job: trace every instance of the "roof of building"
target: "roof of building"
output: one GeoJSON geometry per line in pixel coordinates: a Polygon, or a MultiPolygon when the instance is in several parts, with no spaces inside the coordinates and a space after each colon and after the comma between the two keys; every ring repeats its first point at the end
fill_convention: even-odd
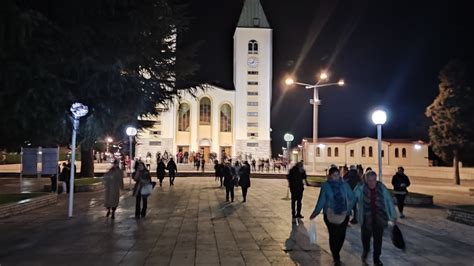
{"type": "Polygon", "coordinates": [[[271,28],[266,17],[263,9],[261,4],[259,0],[245,0],[243,8],[238,22],[237,27],[263,28],[271,28]]]}
{"type": "MultiPolygon", "coordinates": [[[[376,140],[376,139],[368,137],[357,138],[349,137],[321,137],[323,138],[318,138],[318,143],[346,143],[360,140],[365,139],[372,139],[376,140]]],[[[421,140],[409,139],[383,139],[384,142],[400,144],[416,144],[414,143],[423,144],[427,144],[427,143],[421,140]]],[[[310,143],[312,142],[312,138],[303,138],[303,141],[306,141],[310,143]]]]}

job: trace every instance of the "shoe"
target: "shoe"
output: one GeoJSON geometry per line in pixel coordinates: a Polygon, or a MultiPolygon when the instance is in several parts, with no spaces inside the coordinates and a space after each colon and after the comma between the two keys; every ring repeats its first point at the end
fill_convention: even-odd
{"type": "Polygon", "coordinates": [[[140,219],[140,216],[139,215],[135,215],[134,219],[135,218],[136,219],[140,219]]]}
{"type": "Polygon", "coordinates": [[[403,218],[401,219],[405,218],[405,215],[403,213],[401,213],[400,218],[403,218]]]}
{"type": "Polygon", "coordinates": [[[342,264],[340,260],[334,260],[334,266],[341,266],[342,264]]]}
{"type": "Polygon", "coordinates": [[[379,260],[378,262],[374,262],[374,266],[383,266],[383,263],[379,260]]]}
{"type": "Polygon", "coordinates": [[[302,219],[305,217],[300,214],[298,214],[294,217],[297,218],[302,219]]]}
{"type": "Polygon", "coordinates": [[[350,224],[358,224],[358,220],[354,218],[355,219],[350,220],[350,224]]]}

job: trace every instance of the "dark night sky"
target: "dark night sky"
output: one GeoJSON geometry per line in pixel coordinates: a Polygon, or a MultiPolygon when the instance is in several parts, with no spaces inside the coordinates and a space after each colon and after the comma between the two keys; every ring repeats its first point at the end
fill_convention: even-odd
{"type": "MultiPolygon", "coordinates": [[[[309,102],[313,92],[300,87],[284,88],[283,81],[286,74],[294,73],[299,81],[311,83],[315,81],[316,73],[324,68],[328,68],[333,79],[344,78],[348,86],[324,88],[320,90],[321,104],[319,118],[319,136],[375,137],[376,131],[370,120],[370,111],[377,106],[385,107],[390,115],[384,130],[384,138],[419,138],[427,140],[427,129],[429,122],[424,115],[424,111],[438,93],[438,72],[451,58],[471,55],[474,48],[472,14],[468,1],[381,1],[332,1],[301,0],[295,1],[271,0],[260,0],[273,30],[274,46],[273,60],[272,139],[274,153],[279,153],[285,131],[294,133],[296,142],[300,142],[302,137],[312,137],[312,107],[309,102]]],[[[197,77],[225,88],[232,88],[233,35],[244,0],[200,0],[190,1],[189,16],[193,18],[190,30],[183,38],[183,42],[205,41],[198,53],[197,61],[202,66],[197,77]]]]}

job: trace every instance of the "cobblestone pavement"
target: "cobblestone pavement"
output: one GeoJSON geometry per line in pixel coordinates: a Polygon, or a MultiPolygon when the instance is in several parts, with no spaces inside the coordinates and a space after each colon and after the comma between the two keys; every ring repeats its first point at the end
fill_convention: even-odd
{"type": "MultiPolygon", "coordinates": [[[[307,234],[309,223],[307,217],[298,224],[292,224],[289,200],[285,200],[287,193],[286,180],[253,179],[246,204],[241,202],[240,188],[236,188],[236,202],[226,203],[223,189],[218,188],[214,178],[204,177],[176,178],[175,186],[170,187],[166,181],[162,188],[157,187],[149,199],[149,211],[145,219],[133,220],[135,199],[130,195],[130,191],[124,191],[115,221],[105,218],[101,192],[75,194],[75,217],[68,220],[66,196],[62,193],[57,204],[20,215],[0,220],[0,265],[202,265],[332,265],[332,260],[329,250],[327,230],[320,216],[317,220],[317,241],[315,245],[310,244],[307,234]]],[[[405,211],[408,218],[399,223],[407,243],[407,251],[403,252],[392,246],[387,231],[383,244],[382,261],[387,265],[474,265],[474,231],[472,227],[445,220],[446,210],[438,208],[409,208],[405,211]]],[[[341,254],[344,265],[361,265],[360,259],[361,249],[359,226],[350,226],[347,231],[346,241],[341,254]]],[[[305,190],[303,210],[305,216],[310,216],[320,189],[311,187],[305,190]]]]}

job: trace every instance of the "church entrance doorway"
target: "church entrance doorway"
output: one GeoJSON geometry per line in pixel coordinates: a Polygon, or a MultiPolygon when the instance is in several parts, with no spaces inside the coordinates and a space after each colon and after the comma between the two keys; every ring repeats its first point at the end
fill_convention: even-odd
{"type": "Polygon", "coordinates": [[[189,157],[189,146],[177,146],[178,153],[177,154],[177,163],[188,163],[189,157]]]}
{"type": "Polygon", "coordinates": [[[227,146],[221,146],[220,148],[221,160],[226,160],[230,158],[231,158],[231,154],[232,150],[230,149],[233,147],[227,146]]]}
{"type": "Polygon", "coordinates": [[[207,164],[209,161],[210,147],[208,146],[201,146],[200,148],[200,152],[203,156],[203,157],[207,164]]]}

